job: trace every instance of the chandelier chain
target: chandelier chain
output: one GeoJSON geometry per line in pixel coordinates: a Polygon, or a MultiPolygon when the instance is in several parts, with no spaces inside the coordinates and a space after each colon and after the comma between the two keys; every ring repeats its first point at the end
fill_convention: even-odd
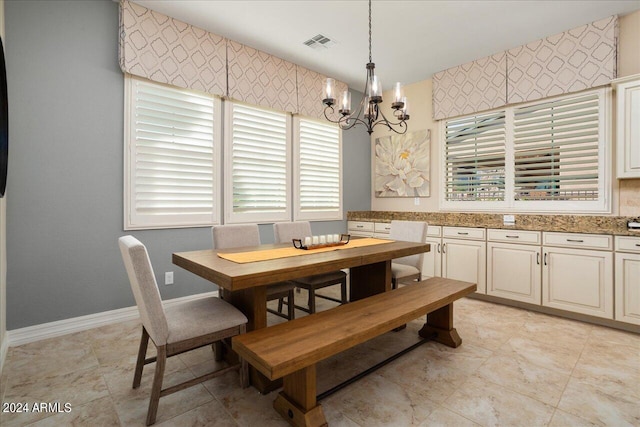
{"type": "Polygon", "coordinates": [[[369,63],[373,62],[372,61],[372,12],[371,5],[372,1],[370,0],[369,1],[369,23],[368,21],[369,27],[369,63]]]}

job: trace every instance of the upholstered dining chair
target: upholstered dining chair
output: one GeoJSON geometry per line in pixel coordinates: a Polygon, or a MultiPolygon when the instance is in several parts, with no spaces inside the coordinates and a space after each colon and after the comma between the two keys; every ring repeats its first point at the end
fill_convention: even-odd
{"type": "MultiPolygon", "coordinates": [[[[240,224],[238,225],[221,225],[212,227],[213,249],[225,249],[261,245],[258,224],[240,224]]],[[[280,317],[290,320],[295,319],[295,298],[294,293],[295,285],[291,282],[283,282],[267,286],[267,301],[278,300],[278,311],[267,308],[267,311],[280,317]],[[287,298],[287,314],[282,313],[284,298],[287,298]]]]}
{"type": "Polygon", "coordinates": [[[167,388],[162,389],[165,366],[167,358],[191,350],[216,343],[245,332],[247,320],[244,314],[228,303],[216,297],[198,299],[167,307],[163,306],[152,266],[145,246],[133,236],[124,236],[119,238],[119,246],[142,322],[142,335],[134,374],[133,389],[140,387],[143,369],[145,364],[156,362],[155,370],[146,422],[147,426],[155,423],[160,397],[173,393],[234,370],[239,370],[241,386],[248,387],[248,365],[243,359],[238,363],[167,388]],[[157,357],[146,358],[149,337],[157,350],[157,357]]]}
{"type": "MultiPolygon", "coordinates": [[[[317,297],[344,304],[348,302],[347,297],[346,273],[340,270],[332,272],[325,273],[299,278],[292,281],[298,287],[308,290],[308,307],[296,306],[296,308],[311,314],[316,312],[315,298],[317,297]],[[341,296],[340,300],[326,295],[317,294],[315,290],[338,284],[341,286],[341,296]]],[[[306,221],[299,221],[295,222],[291,222],[273,223],[275,243],[291,243],[293,238],[302,239],[308,236],[312,236],[310,222],[306,221]]]]}
{"type": "MultiPolygon", "coordinates": [[[[399,283],[407,283],[421,280],[422,269],[424,254],[418,254],[392,260],[392,288],[396,289],[399,283]]],[[[392,220],[390,229],[389,238],[395,240],[424,243],[427,235],[427,223],[418,221],[408,221],[392,220]]]]}

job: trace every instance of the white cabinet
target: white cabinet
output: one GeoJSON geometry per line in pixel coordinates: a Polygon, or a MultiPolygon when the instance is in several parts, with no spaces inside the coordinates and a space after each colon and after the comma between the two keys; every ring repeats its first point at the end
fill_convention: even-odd
{"type": "Polygon", "coordinates": [[[613,319],[613,254],[610,250],[612,246],[611,236],[565,233],[543,233],[543,256],[542,305],[575,312],[604,318],[613,319]],[[599,248],[604,250],[576,249],[580,246],[590,248],[599,248]]]}
{"type": "Polygon", "coordinates": [[[640,74],[632,76],[629,76],[612,81],[612,84],[616,91],[616,138],[617,160],[617,178],[640,178],[640,74]]]}
{"type": "Polygon", "coordinates": [[[636,324],[640,325],[640,237],[616,236],[615,271],[615,319],[619,321],[636,324]]]}
{"type": "Polygon", "coordinates": [[[429,252],[424,253],[424,258],[422,272],[422,278],[425,279],[433,277],[442,277],[442,271],[441,267],[442,263],[442,253],[441,226],[428,226],[427,233],[426,243],[429,243],[431,247],[429,252]]]}
{"type": "Polygon", "coordinates": [[[541,241],[540,232],[530,231],[517,231],[490,229],[488,233],[487,254],[487,294],[508,299],[539,305],[541,304],[541,241]]]}
{"type": "Polygon", "coordinates": [[[389,223],[375,222],[374,225],[374,232],[373,237],[383,239],[387,239],[391,238],[389,236],[391,228],[391,224],[389,223]]]}
{"type": "Polygon", "coordinates": [[[475,283],[477,284],[477,293],[486,294],[486,254],[485,229],[480,228],[450,227],[443,227],[442,251],[442,277],[475,283]]]}
{"type": "Polygon", "coordinates": [[[374,223],[365,221],[348,221],[348,233],[352,236],[368,237],[372,237],[374,232],[374,223]]]}

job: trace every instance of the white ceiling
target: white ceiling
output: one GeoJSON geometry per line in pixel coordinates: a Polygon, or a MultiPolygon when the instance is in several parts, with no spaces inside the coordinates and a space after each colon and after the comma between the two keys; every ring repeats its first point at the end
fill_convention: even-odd
{"type": "MultiPolygon", "coordinates": [[[[622,15],[640,9],[640,0],[512,0],[494,1],[476,0],[442,1],[374,0],[372,5],[373,23],[373,61],[386,90],[395,82],[412,83],[426,79],[436,72],[616,14],[622,15]]],[[[368,60],[368,3],[362,0],[293,0],[279,1],[257,0],[249,1],[197,0],[133,0],[138,4],[346,82],[353,88],[361,91],[364,83],[365,65],[368,60]],[[307,47],[302,43],[320,33],[337,41],[331,48],[318,50],[307,47]]]]}

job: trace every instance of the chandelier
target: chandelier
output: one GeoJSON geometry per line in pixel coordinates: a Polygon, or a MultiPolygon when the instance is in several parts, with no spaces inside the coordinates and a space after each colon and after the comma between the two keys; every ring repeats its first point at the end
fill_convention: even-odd
{"type": "Polygon", "coordinates": [[[379,108],[382,101],[382,85],[379,78],[375,74],[375,65],[372,61],[371,46],[372,25],[371,12],[371,0],[369,0],[369,61],[366,65],[367,74],[362,99],[359,104],[358,109],[352,113],[351,108],[351,97],[348,89],[341,94],[339,108],[340,117],[336,120],[330,118],[329,114],[334,113],[334,107],[336,100],[335,80],[331,78],[326,79],[323,93],[324,115],[327,120],[338,124],[342,130],[352,129],[357,124],[365,125],[368,133],[372,134],[374,127],[380,125],[386,126],[390,130],[399,134],[404,134],[407,130],[406,122],[409,118],[408,104],[403,92],[402,86],[399,82],[394,85],[394,100],[391,105],[395,122],[390,121],[379,108]]]}

